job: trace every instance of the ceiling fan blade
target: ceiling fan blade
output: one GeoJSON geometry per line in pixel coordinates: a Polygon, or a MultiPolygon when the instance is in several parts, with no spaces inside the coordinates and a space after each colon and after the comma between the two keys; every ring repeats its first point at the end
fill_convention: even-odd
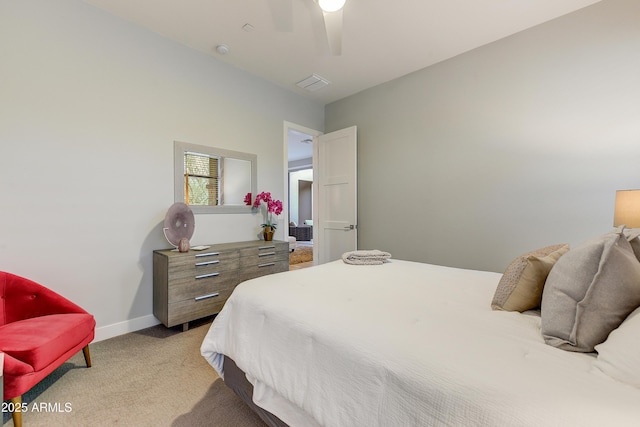
{"type": "Polygon", "coordinates": [[[288,32],[293,32],[293,0],[267,0],[274,26],[277,31],[288,32]]]}
{"type": "Polygon", "coordinates": [[[343,14],[343,10],[341,9],[334,12],[323,12],[324,21],[329,48],[332,55],[337,56],[341,55],[342,51],[342,34],[343,14]]]}

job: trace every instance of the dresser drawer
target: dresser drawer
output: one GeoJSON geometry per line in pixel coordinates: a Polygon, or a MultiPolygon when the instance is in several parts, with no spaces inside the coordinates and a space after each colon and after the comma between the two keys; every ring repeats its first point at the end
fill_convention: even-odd
{"type": "Polygon", "coordinates": [[[208,298],[198,299],[191,299],[169,303],[168,306],[168,319],[166,325],[168,327],[186,323],[192,320],[203,318],[217,313],[221,310],[233,289],[228,289],[220,292],[218,296],[212,296],[208,298]]]}
{"type": "Polygon", "coordinates": [[[268,263],[283,261],[289,261],[289,249],[288,244],[277,244],[275,245],[266,245],[261,247],[247,248],[240,251],[240,269],[250,268],[268,263]]]}
{"type": "Polygon", "coordinates": [[[262,242],[262,244],[244,248],[240,249],[240,258],[253,257],[260,257],[275,253],[288,252],[289,248],[289,244],[286,242],[262,242]]]}
{"type": "Polygon", "coordinates": [[[196,270],[204,270],[210,267],[220,271],[234,269],[238,269],[238,252],[216,252],[196,253],[195,255],[190,252],[189,255],[181,256],[173,256],[168,258],[168,273],[174,277],[178,277],[184,274],[195,274],[196,270]]]}
{"type": "Polygon", "coordinates": [[[174,267],[170,265],[168,270],[169,280],[173,283],[188,280],[192,280],[198,278],[214,276],[223,272],[237,270],[239,265],[239,258],[230,258],[232,259],[220,260],[213,260],[199,261],[194,265],[178,267],[174,267]]]}
{"type": "Polygon", "coordinates": [[[226,271],[213,273],[213,275],[204,274],[199,277],[173,281],[168,288],[168,302],[174,302],[188,299],[192,299],[230,289],[231,291],[238,282],[238,274],[237,270],[226,271]]]}
{"type": "Polygon", "coordinates": [[[240,281],[244,281],[265,275],[284,271],[288,271],[289,267],[289,261],[288,257],[284,260],[277,260],[267,261],[263,263],[256,265],[249,266],[244,268],[240,272],[240,281]]]}

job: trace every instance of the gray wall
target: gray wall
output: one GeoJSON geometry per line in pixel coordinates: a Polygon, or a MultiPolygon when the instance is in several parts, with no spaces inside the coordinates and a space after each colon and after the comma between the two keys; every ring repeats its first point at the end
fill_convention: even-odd
{"type": "Polygon", "coordinates": [[[331,131],[353,125],[358,125],[359,199],[358,207],[359,247],[389,250],[395,257],[452,266],[497,271],[502,271],[517,254],[545,245],[564,242],[574,245],[611,229],[616,189],[640,188],[640,2],[633,0],[606,0],[595,5],[326,106],[326,131],[331,131]]]}
{"type": "Polygon", "coordinates": [[[305,220],[313,220],[312,211],[312,181],[300,180],[298,189],[299,193],[298,204],[298,216],[300,224],[304,224],[305,220]]]}
{"type": "MultiPolygon", "coordinates": [[[[152,250],[169,246],[162,235],[163,216],[174,201],[173,140],[258,154],[258,191],[269,191],[282,201],[286,185],[284,120],[314,129],[323,129],[324,107],[193,50],[170,41],[77,0],[0,0],[0,268],[39,281],[84,307],[96,316],[98,340],[157,323],[152,314],[152,250]]],[[[193,245],[255,239],[263,219],[257,215],[197,215],[193,245]]],[[[283,239],[286,227],[281,227],[275,237],[283,239]]]]}

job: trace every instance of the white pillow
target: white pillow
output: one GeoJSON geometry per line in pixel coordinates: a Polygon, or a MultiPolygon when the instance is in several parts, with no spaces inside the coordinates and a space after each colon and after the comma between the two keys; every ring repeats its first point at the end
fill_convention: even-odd
{"type": "Polygon", "coordinates": [[[615,379],[640,388],[640,308],[638,308],[630,314],[618,328],[611,332],[606,341],[594,347],[598,354],[594,365],[606,374],[615,379]]]}

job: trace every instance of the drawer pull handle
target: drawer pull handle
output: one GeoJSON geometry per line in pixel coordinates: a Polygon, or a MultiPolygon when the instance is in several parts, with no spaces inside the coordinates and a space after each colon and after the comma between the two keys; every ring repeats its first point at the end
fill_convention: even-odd
{"type": "Polygon", "coordinates": [[[269,245],[267,246],[262,246],[258,248],[259,250],[268,249],[275,249],[275,245],[269,245]]]}
{"type": "Polygon", "coordinates": [[[213,293],[205,295],[195,297],[195,301],[199,301],[207,299],[212,298],[219,296],[219,293],[213,293]]]}
{"type": "Polygon", "coordinates": [[[217,272],[212,273],[195,276],[196,279],[200,279],[212,277],[218,276],[220,274],[217,272]]]}
{"type": "Polygon", "coordinates": [[[217,264],[221,261],[217,260],[214,260],[212,261],[207,261],[201,262],[194,264],[197,266],[203,266],[217,264]]]}
{"type": "Polygon", "coordinates": [[[203,257],[214,256],[218,256],[219,254],[219,252],[208,252],[210,253],[206,253],[196,254],[195,256],[196,258],[203,257]]]}
{"type": "Polygon", "coordinates": [[[277,254],[274,252],[267,252],[265,253],[261,253],[257,255],[260,257],[267,256],[271,256],[277,254]]]}
{"type": "Polygon", "coordinates": [[[271,266],[273,266],[276,264],[273,262],[269,263],[259,264],[258,266],[259,268],[271,266]]]}

